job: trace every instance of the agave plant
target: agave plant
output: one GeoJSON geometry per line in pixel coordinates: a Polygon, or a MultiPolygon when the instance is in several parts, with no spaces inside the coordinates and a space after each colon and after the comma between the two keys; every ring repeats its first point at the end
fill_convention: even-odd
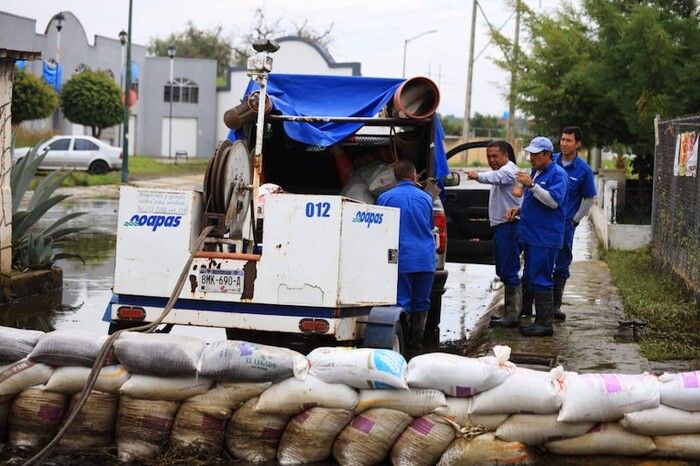
{"type": "Polygon", "coordinates": [[[54,195],[55,191],[72,172],[55,171],[41,180],[34,190],[25,211],[20,209],[23,199],[28,190],[40,163],[46,157],[46,152],[39,154],[36,146],[13,166],[11,173],[12,207],[12,269],[23,271],[34,269],[43,269],[50,268],[56,260],[66,258],[79,256],[68,253],[56,253],[55,250],[67,236],[83,231],[86,227],[61,227],[69,221],[87,212],[76,212],[65,215],[46,228],[39,228],[38,223],[50,208],[69,197],[69,195],[54,195]]]}

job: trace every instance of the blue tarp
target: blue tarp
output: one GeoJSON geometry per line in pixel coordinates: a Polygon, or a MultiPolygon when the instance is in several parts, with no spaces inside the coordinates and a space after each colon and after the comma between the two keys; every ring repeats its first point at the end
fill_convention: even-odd
{"type": "Polygon", "coordinates": [[[53,87],[57,92],[61,93],[62,69],[62,64],[51,63],[44,60],[43,63],[43,70],[42,77],[45,82],[53,87]]]}
{"type": "MultiPolygon", "coordinates": [[[[360,77],[356,76],[333,76],[278,74],[271,73],[268,78],[267,91],[274,107],[284,115],[301,116],[355,117],[374,117],[389,101],[405,79],[360,77]]],[[[320,146],[329,146],[343,140],[363,126],[362,123],[325,122],[313,123],[285,121],[284,125],[285,131],[290,138],[308,144],[320,146]]],[[[444,132],[438,117],[434,114],[435,140],[435,176],[439,179],[449,174],[443,143],[444,132]]],[[[244,100],[249,93],[259,89],[259,85],[251,80],[245,93],[244,100]]],[[[229,135],[230,140],[236,138],[232,130],[229,135]]]]}

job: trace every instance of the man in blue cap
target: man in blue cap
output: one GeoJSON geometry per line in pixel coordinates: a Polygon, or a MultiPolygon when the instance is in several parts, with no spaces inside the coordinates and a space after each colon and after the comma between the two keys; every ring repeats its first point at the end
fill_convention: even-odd
{"type": "Polygon", "coordinates": [[[524,258],[523,285],[528,287],[534,298],[536,313],[535,322],[527,326],[521,326],[521,333],[526,336],[553,336],[553,275],[556,259],[562,247],[564,238],[565,205],[568,188],[568,176],[562,167],[552,162],[553,146],[547,137],[535,137],[525,151],[530,153],[531,173],[519,172],[516,176],[516,181],[522,183],[526,188],[521,207],[507,209],[506,219],[513,219],[519,214],[518,240],[523,250],[524,258]]]}

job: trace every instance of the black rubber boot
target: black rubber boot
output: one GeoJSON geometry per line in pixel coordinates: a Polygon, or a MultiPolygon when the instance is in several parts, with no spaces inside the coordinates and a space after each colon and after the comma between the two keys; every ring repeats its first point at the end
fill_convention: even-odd
{"type": "Polygon", "coordinates": [[[522,292],[521,285],[505,285],[505,297],[504,314],[502,318],[490,322],[491,327],[504,328],[515,328],[519,326],[519,318],[522,308],[522,292]]]}
{"type": "Polygon", "coordinates": [[[566,314],[560,310],[562,302],[563,294],[565,286],[567,279],[562,277],[554,276],[554,285],[553,298],[554,312],[553,316],[554,320],[558,321],[562,321],[566,319],[566,314]]]}
{"type": "Polygon", "coordinates": [[[522,280],[522,307],[520,317],[531,317],[533,314],[533,297],[532,293],[529,289],[529,284],[527,280],[522,280]]]}
{"type": "Polygon", "coordinates": [[[428,311],[424,311],[420,312],[409,313],[411,325],[408,347],[412,350],[418,351],[422,350],[423,346],[424,333],[428,315],[428,311]]]}
{"type": "Polygon", "coordinates": [[[534,323],[520,328],[522,335],[527,336],[553,336],[553,291],[546,291],[544,292],[534,292],[534,297],[536,313],[534,323]]]}

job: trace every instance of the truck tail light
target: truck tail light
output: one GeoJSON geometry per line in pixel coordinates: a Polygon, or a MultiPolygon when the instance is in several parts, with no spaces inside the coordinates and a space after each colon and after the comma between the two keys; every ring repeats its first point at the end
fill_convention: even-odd
{"type": "Polygon", "coordinates": [[[434,215],[434,224],[438,229],[438,235],[437,252],[441,254],[445,252],[446,248],[447,240],[447,228],[446,216],[444,212],[436,212],[434,215]]]}
{"type": "Polygon", "coordinates": [[[330,327],[329,322],[323,319],[318,319],[308,318],[300,320],[299,324],[299,328],[303,333],[310,334],[323,334],[327,333],[330,327]]]}
{"type": "Polygon", "coordinates": [[[145,319],[146,313],[144,309],[140,307],[123,306],[118,308],[117,313],[117,317],[121,320],[142,321],[145,319]]]}

